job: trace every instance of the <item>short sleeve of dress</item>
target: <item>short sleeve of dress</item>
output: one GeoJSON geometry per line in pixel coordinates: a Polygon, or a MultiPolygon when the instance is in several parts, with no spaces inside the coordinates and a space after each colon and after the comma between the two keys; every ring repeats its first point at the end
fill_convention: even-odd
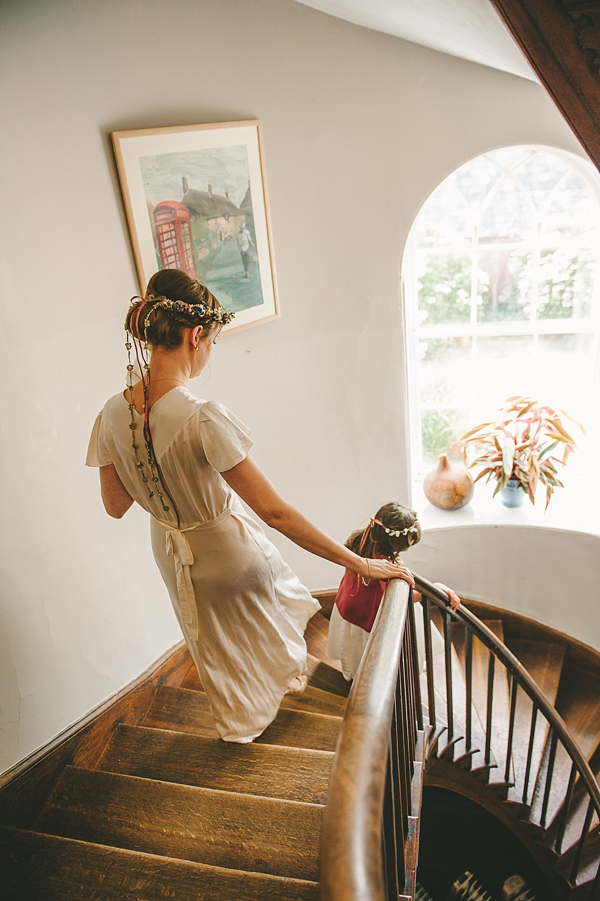
{"type": "Polygon", "coordinates": [[[102,411],[97,417],[94,424],[91,435],[86,460],[86,466],[99,467],[109,465],[112,461],[101,435],[102,415],[102,411]]]}
{"type": "Polygon", "coordinates": [[[205,456],[210,465],[219,472],[224,472],[230,469],[245,459],[253,443],[250,437],[250,429],[225,407],[217,402],[210,401],[202,405],[201,412],[200,432],[205,456]]]}

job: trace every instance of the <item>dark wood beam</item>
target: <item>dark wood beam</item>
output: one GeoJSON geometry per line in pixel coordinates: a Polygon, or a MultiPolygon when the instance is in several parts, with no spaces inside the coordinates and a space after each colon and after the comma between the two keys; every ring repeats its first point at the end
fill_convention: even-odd
{"type": "Polygon", "coordinates": [[[600,169],[600,0],[491,0],[569,125],[596,166],[600,169]]]}

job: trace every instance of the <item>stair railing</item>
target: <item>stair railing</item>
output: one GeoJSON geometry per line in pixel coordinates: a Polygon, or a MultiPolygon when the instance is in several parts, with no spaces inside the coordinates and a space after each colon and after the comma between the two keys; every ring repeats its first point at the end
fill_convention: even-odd
{"type": "MultiPolygon", "coordinates": [[[[444,701],[448,743],[456,738],[457,727],[454,711],[454,692],[452,672],[452,653],[451,620],[460,621],[465,627],[465,721],[462,725],[467,756],[474,751],[472,720],[472,680],[473,636],[477,637],[490,651],[487,678],[487,698],[484,729],[485,735],[484,758],[486,765],[490,765],[495,724],[494,715],[494,677],[496,664],[506,668],[509,688],[509,717],[502,778],[505,784],[510,785],[517,699],[519,686],[533,702],[527,740],[527,756],[520,801],[527,807],[532,781],[536,774],[532,773],[532,760],[537,723],[544,718],[548,728],[548,753],[546,770],[542,775],[542,786],[536,786],[542,800],[538,826],[545,831],[557,752],[559,743],[570,758],[571,766],[566,792],[560,801],[551,840],[550,849],[560,856],[576,787],[587,808],[565,880],[571,886],[577,885],[579,873],[585,866],[585,845],[597,831],[593,823],[594,813],[600,817],[600,788],[586,759],[557,710],[549,702],[527,670],[499,638],[464,605],[455,612],[449,610],[445,595],[426,580],[416,576],[416,588],[422,595],[427,681],[427,700],[429,724],[435,732],[437,725],[431,629],[431,615],[432,605],[440,609],[443,620],[444,662],[446,696],[444,701]]],[[[596,873],[590,899],[600,898],[600,865],[596,873]]]]}
{"type": "Polygon", "coordinates": [[[322,830],[320,866],[320,898],[324,901],[387,901],[413,897],[417,855],[421,766],[417,761],[423,750],[423,720],[419,680],[413,604],[409,584],[396,580],[388,584],[364,655],[349,696],[336,750],[322,830]]]}
{"type": "MultiPolygon", "coordinates": [[[[557,750],[560,742],[572,762],[567,789],[558,809],[556,830],[552,837],[552,849],[560,856],[575,792],[584,796],[587,809],[565,880],[574,887],[585,865],[586,842],[598,831],[593,819],[600,816],[600,789],[589,764],[556,709],[547,700],[526,669],[498,637],[465,606],[451,612],[444,594],[423,578],[416,576],[416,588],[422,595],[427,719],[424,723],[420,694],[419,666],[412,594],[406,583],[398,581],[388,583],[365,653],[350,693],[334,759],[322,830],[320,890],[321,901],[387,901],[414,897],[421,789],[420,757],[429,733],[435,736],[444,730],[447,745],[464,738],[466,757],[475,752],[472,717],[472,684],[473,636],[477,637],[489,650],[484,748],[485,764],[491,766],[494,729],[494,674],[497,663],[507,669],[509,689],[509,722],[505,759],[504,782],[510,784],[517,692],[519,686],[532,701],[526,765],[522,790],[522,803],[527,806],[532,778],[531,769],[537,722],[543,718],[548,723],[549,753],[543,784],[539,827],[545,829],[557,750]],[[453,620],[465,625],[465,723],[458,723],[454,710],[453,652],[451,624],[453,620]],[[445,697],[436,694],[431,609],[440,609],[443,620],[445,697]],[[438,718],[437,701],[444,703],[445,721],[438,718]]],[[[600,866],[588,898],[600,899],[600,866]]]]}

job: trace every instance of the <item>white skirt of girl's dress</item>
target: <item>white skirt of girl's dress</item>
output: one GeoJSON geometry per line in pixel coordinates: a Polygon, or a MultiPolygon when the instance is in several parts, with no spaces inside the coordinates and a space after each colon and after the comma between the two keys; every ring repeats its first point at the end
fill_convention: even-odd
{"type": "MultiPolygon", "coordinates": [[[[370,634],[358,626],[344,620],[339,612],[338,608],[334,605],[331,613],[326,654],[332,659],[340,660],[343,676],[348,681],[353,680],[359,667],[370,634]]],[[[416,635],[419,666],[421,672],[425,671],[425,648],[423,618],[419,610],[415,610],[416,635]]],[[[432,622],[431,627],[432,652],[434,657],[444,653],[444,641],[437,627],[432,622]]]]}

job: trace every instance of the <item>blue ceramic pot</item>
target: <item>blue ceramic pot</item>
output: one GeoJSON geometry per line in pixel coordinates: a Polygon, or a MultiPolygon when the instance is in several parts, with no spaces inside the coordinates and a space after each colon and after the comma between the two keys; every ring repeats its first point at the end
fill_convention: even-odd
{"type": "Polygon", "coordinates": [[[508,507],[516,507],[521,506],[524,502],[526,495],[525,491],[522,487],[520,482],[516,479],[510,479],[505,487],[500,491],[500,495],[502,504],[508,507]]]}

